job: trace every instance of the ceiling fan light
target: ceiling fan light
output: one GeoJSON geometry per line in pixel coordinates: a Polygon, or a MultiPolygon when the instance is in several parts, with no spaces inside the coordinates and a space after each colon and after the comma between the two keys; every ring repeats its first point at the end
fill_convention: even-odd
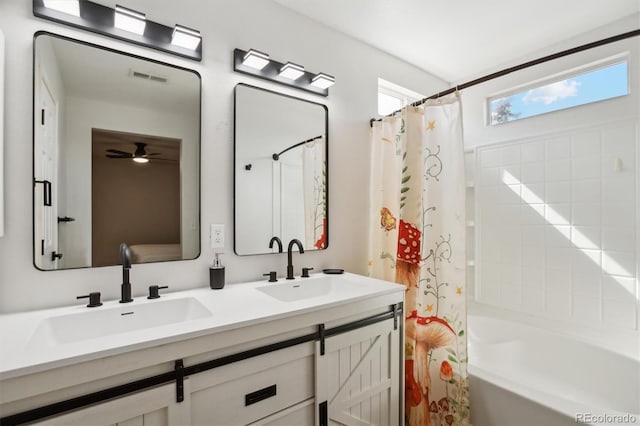
{"type": "Polygon", "coordinates": [[[144,157],[133,157],[133,161],[140,164],[144,164],[149,162],[149,159],[144,157]]]}

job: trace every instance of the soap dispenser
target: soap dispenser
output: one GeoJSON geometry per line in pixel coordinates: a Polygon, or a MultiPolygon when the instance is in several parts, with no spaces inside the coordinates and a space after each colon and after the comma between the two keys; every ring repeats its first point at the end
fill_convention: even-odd
{"type": "Polygon", "coordinates": [[[225,268],[222,264],[219,257],[220,253],[215,253],[213,264],[210,268],[210,285],[211,289],[223,289],[225,282],[225,268]]]}

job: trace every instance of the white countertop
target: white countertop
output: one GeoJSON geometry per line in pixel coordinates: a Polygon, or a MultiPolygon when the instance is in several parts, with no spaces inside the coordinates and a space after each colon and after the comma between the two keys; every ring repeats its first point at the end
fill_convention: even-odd
{"type": "Polygon", "coordinates": [[[298,278],[288,281],[280,278],[277,284],[263,281],[227,285],[221,290],[202,288],[172,293],[161,293],[161,299],[149,300],[145,297],[138,297],[125,306],[133,308],[137,306],[188,297],[193,297],[213,314],[204,318],[104,336],[100,336],[100,329],[96,326],[96,338],[58,344],[43,342],[38,336],[37,331],[48,318],[79,314],[95,309],[111,309],[125,307],[116,300],[103,301],[103,306],[92,308],[86,307],[86,300],[73,306],[12,314],[0,315],[0,380],[12,378],[131,351],[184,340],[210,334],[338,306],[377,296],[398,293],[400,301],[405,290],[404,286],[353,274],[347,273],[340,275],[313,274],[310,278],[298,278]],[[337,294],[327,294],[290,302],[279,301],[257,289],[261,287],[300,282],[311,284],[317,280],[335,279],[349,281],[349,291],[342,291],[337,294]]]}

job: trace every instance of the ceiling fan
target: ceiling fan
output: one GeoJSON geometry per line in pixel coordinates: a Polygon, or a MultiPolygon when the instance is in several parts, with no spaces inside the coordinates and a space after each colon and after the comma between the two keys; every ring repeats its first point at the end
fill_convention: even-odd
{"type": "Polygon", "coordinates": [[[149,157],[160,155],[160,153],[147,153],[145,148],[147,144],[142,142],[135,142],[136,149],[134,153],[131,153],[114,149],[107,149],[106,152],[111,153],[105,156],[109,158],[120,159],[127,159],[131,158],[134,161],[140,163],[145,163],[149,162],[149,157]]]}

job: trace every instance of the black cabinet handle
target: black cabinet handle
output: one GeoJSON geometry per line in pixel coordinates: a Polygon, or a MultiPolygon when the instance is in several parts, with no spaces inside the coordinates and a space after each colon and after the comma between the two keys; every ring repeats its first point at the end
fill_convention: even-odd
{"type": "Polygon", "coordinates": [[[250,405],[271,397],[275,396],[277,392],[275,384],[245,395],[245,407],[250,405]]]}

